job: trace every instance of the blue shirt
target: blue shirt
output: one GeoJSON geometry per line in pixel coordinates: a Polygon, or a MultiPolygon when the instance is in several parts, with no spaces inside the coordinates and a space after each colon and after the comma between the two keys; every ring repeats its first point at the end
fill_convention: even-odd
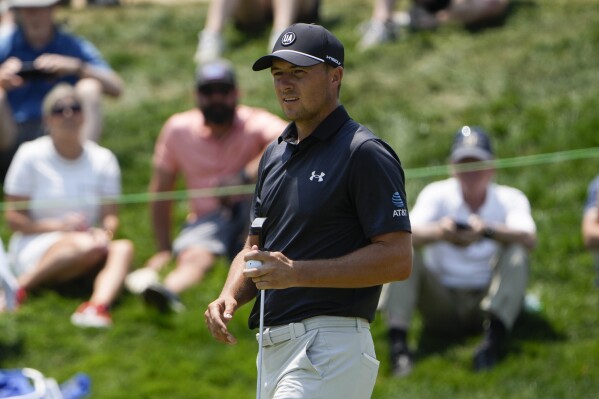
{"type": "Polygon", "coordinates": [[[584,208],[584,212],[588,211],[589,209],[597,206],[598,197],[599,191],[599,175],[593,179],[593,180],[589,185],[587,191],[587,196],[584,208]]]}
{"type": "MultiPolygon", "coordinates": [[[[33,48],[26,40],[23,32],[19,26],[11,32],[0,37],[0,64],[4,63],[8,58],[13,57],[17,58],[24,62],[32,61],[43,54],[56,54],[78,58],[95,67],[111,69],[99,52],[90,42],[56,28],[54,37],[45,47],[38,49],[33,48]]],[[[15,122],[20,123],[31,121],[40,120],[42,116],[42,106],[43,100],[47,94],[57,83],[64,82],[74,84],[79,80],[79,76],[65,76],[60,78],[51,80],[33,79],[25,82],[23,86],[8,92],[8,100],[11,106],[15,122]]]]}
{"type": "MultiPolygon", "coordinates": [[[[345,255],[370,244],[372,237],[390,232],[411,230],[407,208],[403,170],[398,157],[392,149],[363,126],[352,120],[343,107],[339,106],[318,127],[313,133],[298,144],[295,124],[290,124],[279,139],[268,147],[261,160],[251,217],[267,217],[262,233],[265,250],[279,251],[294,260],[330,259],[345,255]]],[[[318,315],[360,317],[373,321],[380,293],[381,285],[364,288],[314,288],[298,287],[265,291],[265,325],[272,326],[295,322],[318,315]]],[[[250,315],[249,328],[257,328],[259,319],[259,297],[250,315]]]]}

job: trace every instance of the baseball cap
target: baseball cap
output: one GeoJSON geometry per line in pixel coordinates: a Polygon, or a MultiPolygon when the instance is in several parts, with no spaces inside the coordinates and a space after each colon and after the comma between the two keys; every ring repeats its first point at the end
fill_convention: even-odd
{"type": "Polygon", "coordinates": [[[9,0],[9,7],[14,8],[22,8],[26,7],[30,8],[45,7],[51,6],[59,2],[59,0],[9,0]]]}
{"type": "Polygon", "coordinates": [[[196,86],[199,87],[205,86],[211,84],[227,84],[232,86],[236,86],[236,79],[234,69],[231,63],[222,59],[209,61],[198,66],[195,77],[196,79],[196,86]]]}
{"type": "Polygon", "coordinates": [[[456,132],[452,146],[451,157],[451,162],[457,162],[462,159],[469,157],[478,159],[482,161],[494,159],[494,152],[493,152],[489,135],[480,127],[476,126],[463,126],[456,132]]]}
{"type": "Polygon", "coordinates": [[[344,46],[330,31],[319,25],[313,24],[297,23],[284,30],[277,40],[272,50],[272,53],[259,58],[253,65],[252,69],[255,71],[263,70],[271,67],[273,58],[278,58],[298,66],[312,66],[321,63],[326,63],[336,67],[343,66],[344,60],[344,46]]]}

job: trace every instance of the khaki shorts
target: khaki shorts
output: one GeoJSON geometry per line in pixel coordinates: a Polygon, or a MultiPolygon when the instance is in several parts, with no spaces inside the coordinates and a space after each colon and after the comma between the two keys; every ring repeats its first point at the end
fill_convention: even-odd
{"type": "Polygon", "coordinates": [[[368,322],[364,319],[328,316],[318,316],[299,323],[293,323],[289,325],[266,328],[263,337],[262,398],[287,399],[365,399],[370,398],[375,384],[379,366],[368,322]]]}

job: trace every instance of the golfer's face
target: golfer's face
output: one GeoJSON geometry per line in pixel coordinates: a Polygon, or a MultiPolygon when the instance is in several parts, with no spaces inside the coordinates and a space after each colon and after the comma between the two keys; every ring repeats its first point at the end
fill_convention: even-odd
{"type": "Polygon", "coordinates": [[[301,67],[279,59],[274,59],[272,64],[271,71],[274,81],[274,85],[277,96],[283,112],[288,119],[297,122],[307,122],[321,118],[323,110],[330,113],[329,102],[336,102],[336,93],[330,89],[329,69],[323,64],[307,67],[301,67]]]}

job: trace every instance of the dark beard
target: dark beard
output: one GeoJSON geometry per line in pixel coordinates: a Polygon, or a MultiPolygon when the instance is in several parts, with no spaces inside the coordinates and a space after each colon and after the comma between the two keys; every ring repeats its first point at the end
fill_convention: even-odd
{"type": "Polygon", "coordinates": [[[235,107],[231,107],[224,105],[209,105],[201,108],[206,123],[211,124],[222,125],[229,124],[233,121],[235,114],[235,107]]]}

